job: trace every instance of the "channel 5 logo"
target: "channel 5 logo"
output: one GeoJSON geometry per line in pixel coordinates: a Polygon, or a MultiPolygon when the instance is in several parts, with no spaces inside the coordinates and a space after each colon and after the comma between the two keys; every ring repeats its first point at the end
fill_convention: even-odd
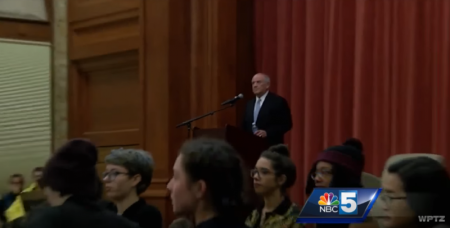
{"type": "Polygon", "coordinates": [[[338,188],[316,188],[312,193],[303,207],[298,219],[297,220],[298,223],[360,223],[364,222],[380,193],[382,189],[374,188],[354,188],[350,189],[338,188]]]}

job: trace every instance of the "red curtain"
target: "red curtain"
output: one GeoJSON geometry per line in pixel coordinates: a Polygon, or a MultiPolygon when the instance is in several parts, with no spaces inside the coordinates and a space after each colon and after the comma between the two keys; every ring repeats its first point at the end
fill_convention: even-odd
{"type": "Polygon", "coordinates": [[[388,157],[401,153],[436,153],[449,157],[450,150],[450,0],[255,0],[255,52],[258,71],[270,75],[272,79],[272,90],[288,100],[292,110],[294,126],[287,138],[287,143],[292,151],[292,157],[298,169],[296,186],[291,191],[293,200],[302,204],[304,200],[304,185],[309,170],[318,153],[328,146],[339,144],[349,137],[359,137],[365,145],[366,165],[365,171],[379,176],[388,157]]]}

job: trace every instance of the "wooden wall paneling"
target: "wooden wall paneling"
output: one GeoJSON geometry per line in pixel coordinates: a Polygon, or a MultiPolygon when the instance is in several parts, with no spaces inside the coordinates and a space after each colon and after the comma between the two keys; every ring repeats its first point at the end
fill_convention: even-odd
{"type": "MultiPolygon", "coordinates": [[[[236,77],[235,70],[236,65],[234,61],[236,50],[236,32],[235,28],[236,20],[236,9],[234,0],[229,1],[213,0],[192,0],[191,14],[192,38],[191,42],[192,48],[192,75],[191,84],[192,88],[191,101],[191,115],[196,116],[201,115],[219,108],[221,102],[237,95],[236,92],[235,81],[236,77]]],[[[210,117],[207,117],[194,123],[194,126],[202,128],[217,127],[222,127],[227,123],[236,124],[236,116],[235,109],[229,109],[210,117]]]]}
{"type": "Polygon", "coordinates": [[[23,20],[11,19],[0,18],[0,38],[13,39],[33,41],[48,42],[52,41],[52,32],[50,23],[44,22],[27,21],[23,20]]]}
{"type": "MultiPolygon", "coordinates": [[[[162,212],[164,220],[167,220],[165,211],[169,211],[167,197],[166,184],[168,180],[168,156],[164,147],[160,147],[161,143],[151,139],[159,139],[155,136],[164,135],[164,120],[165,116],[151,115],[158,110],[166,110],[160,101],[168,101],[169,97],[164,94],[164,87],[160,81],[150,82],[150,88],[146,79],[150,74],[153,78],[160,73],[154,70],[147,72],[144,62],[145,53],[144,42],[144,1],[138,0],[96,0],[92,1],[80,0],[71,0],[69,7],[70,39],[71,81],[71,99],[70,131],[71,137],[81,137],[90,138],[100,149],[100,160],[97,166],[98,172],[103,172],[105,165],[102,160],[111,149],[120,147],[139,148],[152,152],[156,165],[151,187],[142,195],[148,202],[158,207],[162,212]],[[157,123],[156,131],[148,131],[147,123],[157,123]],[[157,97],[148,99],[148,91],[152,91],[157,97]],[[156,91],[163,91],[162,95],[156,91]]],[[[168,82],[165,78],[157,78],[160,80],[168,82]]]]}
{"type": "MultiPolygon", "coordinates": [[[[147,149],[153,152],[158,161],[155,176],[161,183],[161,190],[172,174],[172,166],[177,155],[178,150],[183,141],[187,139],[186,128],[176,129],[178,123],[219,108],[221,102],[234,96],[241,91],[236,90],[247,85],[247,91],[251,91],[250,81],[254,72],[252,53],[241,53],[247,51],[251,51],[252,39],[251,33],[252,19],[252,1],[245,0],[245,5],[237,0],[171,0],[167,1],[153,0],[145,0],[144,4],[145,18],[144,22],[145,42],[144,56],[146,105],[145,122],[145,145],[147,149]],[[246,37],[240,37],[239,30],[250,29],[241,33],[246,37]],[[238,18],[249,20],[239,22],[238,18]],[[240,17],[241,12],[247,14],[240,17]],[[243,57],[238,57],[239,52],[243,57]]],[[[237,114],[244,105],[242,101],[237,108],[233,108],[196,122],[192,125],[203,128],[221,127],[227,124],[237,124],[239,118],[237,114]]],[[[166,204],[166,223],[172,219],[172,208],[168,198],[166,204]]],[[[155,183],[154,187],[160,185],[155,183]]]]}
{"type": "Polygon", "coordinates": [[[51,19],[53,16],[53,0],[45,0],[46,9],[49,20],[49,22],[45,22],[25,20],[9,18],[0,18],[0,38],[13,39],[33,41],[48,42],[52,42],[52,32],[51,19]]]}
{"type": "Polygon", "coordinates": [[[120,147],[129,148],[144,148],[143,141],[143,95],[141,87],[141,82],[139,55],[141,44],[140,18],[141,0],[95,0],[91,1],[79,0],[70,0],[68,9],[69,33],[70,87],[69,106],[69,138],[81,137],[90,139],[99,147],[100,153],[99,162],[97,166],[98,172],[103,172],[104,166],[103,159],[111,149],[120,147]]]}
{"type": "MultiPolygon", "coordinates": [[[[71,0],[69,8],[70,38],[70,95],[70,137],[86,137],[92,140],[104,151],[123,146],[142,148],[152,153],[156,164],[152,185],[142,196],[161,210],[166,227],[173,219],[172,209],[166,185],[172,174],[172,167],[180,146],[187,137],[186,129],[175,129],[176,124],[191,118],[219,108],[221,102],[234,96],[246,89],[245,95],[250,89],[250,81],[254,72],[251,49],[251,0],[246,0],[115,0],[71,0]]],[[[240,118],[238,115],[245,102],[240,102],[237,107],[207,118],[193,125],[204,128],[224,126],[226,123],[237,124],[240,118]]],[[[105,164],[98,163],[99,173],[105,164]]]]}
{"type": "MultiPolygon", "coordinates": [[[[191,40],[192,53],[191,80],[191,116],[197,116],[220,108],[220,103],[241,93],[248,99],[251,94],[251,78],[254,72],[252,47],[253,43],[252,36],[252,24],[253,0],[191,0],[192,29],[191,40]]],[[[245,102],[239,101],[235,107],[199,121],[194,125],[201,128],[223,127],[227,124],[239,125],[242,118],[245,102]]]]}
{"type": "Polygon", "coordinates": [[[160,189],[155,191],[155,196],[164,201],[158,201],[164,206],[163,211],[166,227],[173,219],[172,208],[166,188],[167,183],[172,174],[172,166],[181,143],[186,139],[186,129],[176,129],[175,125],[190,118],[190,104],[189,99],[190,95],[190,59],[191,55],[190,48],[190,1],[184,0],[172,0],[168,1],[152,0],[145,0],[144,4],[145,8],[145,20],[144,24],[145,38],[145,80],[144,78],[146,96],[145,143],[147,149],[153,153],[157,162],[154,178],[159,181],[154,181],[151,188],[160,189]]]}

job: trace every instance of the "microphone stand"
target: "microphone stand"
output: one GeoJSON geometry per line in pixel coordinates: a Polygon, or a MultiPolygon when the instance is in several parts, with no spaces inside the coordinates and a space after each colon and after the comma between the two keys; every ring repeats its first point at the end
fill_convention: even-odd
{"type": "Polygon", "coordinates": [[[216,113],[224,110],[234,106],[234,103],[232,103],[229,105],[214,111],[212,111],[203,115],[199,116],[183,122],[177,125],[176,128],[179,128],[183,126],[187,126],[187,130],[188,138],[189,140],[191,136],[191,126],[192,122],[193,122],[200,119],[205,118],[205,117],[214,115],[216,113]]]}

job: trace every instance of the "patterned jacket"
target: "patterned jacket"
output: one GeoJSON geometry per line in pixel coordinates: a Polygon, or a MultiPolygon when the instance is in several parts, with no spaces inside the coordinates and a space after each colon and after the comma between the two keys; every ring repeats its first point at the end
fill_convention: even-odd
{"type": "Polygon", "coordinates": [[[303,228],[305,225],[295,223],[297,218],[300,213],[300,209],[296,204],[291,202],[289,198],[286,197],[284,201],[273,211],[269,213],[266,213],[264,222],[261,225],[261,217],[262,207],[255,209],[246,220],[246,225],[251,228],[303,228]]]}

